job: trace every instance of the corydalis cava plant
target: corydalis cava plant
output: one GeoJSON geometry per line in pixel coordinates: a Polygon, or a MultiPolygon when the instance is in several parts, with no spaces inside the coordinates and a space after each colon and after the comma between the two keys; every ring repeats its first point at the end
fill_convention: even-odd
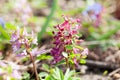
{"type": "Polygon", "coordinates": [[[101,22],[102,14],[104,9],[102,5],[98,3],[94,3],[93,5],[88,6],[85,10],[84,12],[83,10],[83,15],[86,17],[87,21],[91,21],[92,21],[92,22],[95,27],[99,27],[101,22]],[[88,19],[89,19],[90,20],[88,20],[88,19]]]}
{"type": "Polygon", "coordinates": [[[34,71],[36,76],[36,80],[39,80],[37,71],[36,66],[34,62],[34,57],[32,57],[39,53],[40,52],[36,52],[38,51],[34,48],[33,50],[33,45],[37,44],[37,40],[34,36],[33,32],[30,34],[27,33],[26,29],[16,29],[18,30],[14,31],[11,37],[10,43],[11,41],[12,44],[13,52],[18,54],[16,55],[19,56],[25,56],[29,55],[31,60],[33,64],[34,71]]]}
{"type": "Polygon", "coordinates": [[[71,18],[66,18],[68,17],[63,16],[64,18],[64,22],[61,24],[59,24],[55,26],[54,25],[55,31],[53,32],[54,36],[54,40],[53,42],[54,46],[52,50],[51,49],[51,54],[54,58],[55,63],[60,62],[62,60],[66,60],[67,67],[68,65],[69,67],[69,63],[72,62],[72,63],[77,65],[78,64],[77,61],[84,56],[88,54],[88,50],[86,47],[85,49],[77,45],[79,44],[84,40],[80,40],[78,39],[80,34],[79,31],[81,27],[80,19],[77,19],[75,20],[71,18]]]}
{"type": "MultiPolygon", "coordinates": [[[[31,53],[32,51],[32,47],[33,45],[37,45],[37,40],[38,39],[34,38],[34,36],[33,32],[30,34],[27,33],[26,29],[16,29],[18,30],[14,31],[11,37],[10,43],[11,41],[12,44],[13,52],[17,54],[19,56],[26,56],[27,55],[27,51],[28,49],[31,53]]],[[[32,54],[33,54],[33,53],[32,52],[32,54]]]]}

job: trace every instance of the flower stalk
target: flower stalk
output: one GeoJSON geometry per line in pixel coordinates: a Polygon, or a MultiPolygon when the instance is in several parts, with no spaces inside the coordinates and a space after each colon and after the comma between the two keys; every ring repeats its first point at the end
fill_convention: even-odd
{"type": "Polygon", "coordinates": [[[34,59],[34,58],[31,53],[27,50],[28,55],[29,55],[32,62],[34,71],[36,78],[36,80],[39,80],[37,69],[34,59]]]}

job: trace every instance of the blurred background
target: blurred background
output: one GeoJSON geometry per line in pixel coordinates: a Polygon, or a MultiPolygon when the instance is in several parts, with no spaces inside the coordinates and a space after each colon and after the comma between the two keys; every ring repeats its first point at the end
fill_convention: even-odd
{"type": "MultiPolygon", "coordinates": [[[[19,58],[14,55],[12,51],[11,44],[9,43],[11,31],[15,29],[17,27],[21,28],[25,27],[29,32],[34,31],[34,32],[38,38],[39,49],[41,50],[45,49],[48,52],[40,57],[37,58],[41,61],[37,62],[40,71],[43,66],[41,63],[44,63],[52,65],[50,62],[52,60],[48,60],[52,57],[49,54],[49,50],[52,48],[52,39],[53,35],[52,32],[55,25],[59,24],[64,21],[63,20],[62,15],[64,15],[73,18],[79,18],[82,24],[82,26],[80,32],[81,34],[80,39],[84,40],[85,41],[79,45],[81,45],[89,48],[89,54],[85,63],[85,64],[80,63],[80,66],[76,68],[78,72],[81,72],[80,76],[82,80],[116,80],[120,79],[120,69],[119,71],[120,65],[120,14],[120,0],[0,0],[0,58],[2,62],[4,60],[7,65],[10,62],[21,65],[30,65],[31,62],[27,59],[29,58],[24,58],[23,61],[18,60],[19,58]]],[[[31,73],[30,69],[27,69],[28,73],[31,73]]],[[[0,67],[0,72],[2,69],[2,67],[0,67]]]]}

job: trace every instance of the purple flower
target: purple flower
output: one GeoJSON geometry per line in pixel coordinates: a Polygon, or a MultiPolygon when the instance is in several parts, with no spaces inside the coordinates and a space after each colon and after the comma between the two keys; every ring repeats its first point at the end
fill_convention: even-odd
{"type": "MultiPolygon", "coordinates": [[[[27,54],[26,50],[31,48],[31,45],[36,44],[37,44],[37,41],[34,37],[33,33],[32,31],[32,35],[27,33],[26,29],[22,29],[22,30],[19,29],[17,30],[12,34],[10,42],[12,43],[13,52],[18,54],[16,55],[20,57],[27,55],[27,54]]],[[[32,50],[31,49],[31,51],[32,51],[32,50]]]]}
{"type": "MultiPolygon", "coordinates": [[[[87,7],[86,9],[83,13],[84,15],[88,15],[88,13],[91,11],[91,12],[93,12],[93,15],[99,15],[103,9],[103,7],[99,3],[96,3],[92,5],[87,7]]],[[[94,16],[93,17],[94,17],[94,16]]]]}
{"type": "Polygon", "coordinates": [[[75,34],[77,34],[79,29],[80,29],[81,26],[78,24],[80,21],[80,19],[78,19],[74,20],[74,19],[63,16],[64,18],[64,22],[61,24],[59,24],[54,27],[56,30],[55,32],[54,30],[54,41],[53,42],[54,46],[52,50],[51,49],[51,54],[53,57],[55,61],[53,62],[58,62],[62,60],[63,58],[64,60],[64,57],[62,53],[63,52],[69,53],[73,50],[72,49],[70,50],[66,50],[68,49],[64,46],[68,45],[72,45],[74,41],[72,40],[76,38],[74,37],[78,35],[75,34]]]}
{"type": "Polygon", "coordinates": [[[84,55],[88,55],[88,48],[85,48],[81,54],[84,55]]]}
{"type": "Polygon", "coordinates": [[[101,19],[101,13],[103,10],[102,4],[101,6],[99,3],[96,3],[92,5],[87,7],[86,9],[83,13],[83,15],[89,17],[93,20],[94,20],[94,21],[93,25],[97,27],[99,26],[101,19]]]}
{"type": "Polygon", "coordinates": [[[15,30],[17,31],[13,32],[13,34],[12,34],[10,42],[14,42],[18,40],[20,37],[20,30],[15,30]]]}
{"type": "Polygon", "coordinates": [[[13,46],[12,44],[13,52],[15,52],[16,53],[20,48],[22,44],[22,43],[19,42],[19,41],[15,41],[17,42],[14,42],[13,46]]]}
{"type": "Polygon", "coordinates": [[[80,50],[77,48],[73,48],[74,53],[76,54],[80,53],[80,50]]]}

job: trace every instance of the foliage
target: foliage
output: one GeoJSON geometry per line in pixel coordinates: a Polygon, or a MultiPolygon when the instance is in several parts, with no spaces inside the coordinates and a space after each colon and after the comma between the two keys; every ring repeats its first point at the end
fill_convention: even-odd
{"type": "Polygon", "coordinates": [[[48,74],[44,72],[44,73],[45,74],[41,73],[39,75],[41,78],[44,77],[46,78],[43,80],[81,80],[79,79],[81,78],[75,77],[75,73],[76,74],[74,70],[70,71],[69,67],[66,71],[64,75],[63,71],[56,67],[56,68],[52,70],[50,74],[48,74]]]}

